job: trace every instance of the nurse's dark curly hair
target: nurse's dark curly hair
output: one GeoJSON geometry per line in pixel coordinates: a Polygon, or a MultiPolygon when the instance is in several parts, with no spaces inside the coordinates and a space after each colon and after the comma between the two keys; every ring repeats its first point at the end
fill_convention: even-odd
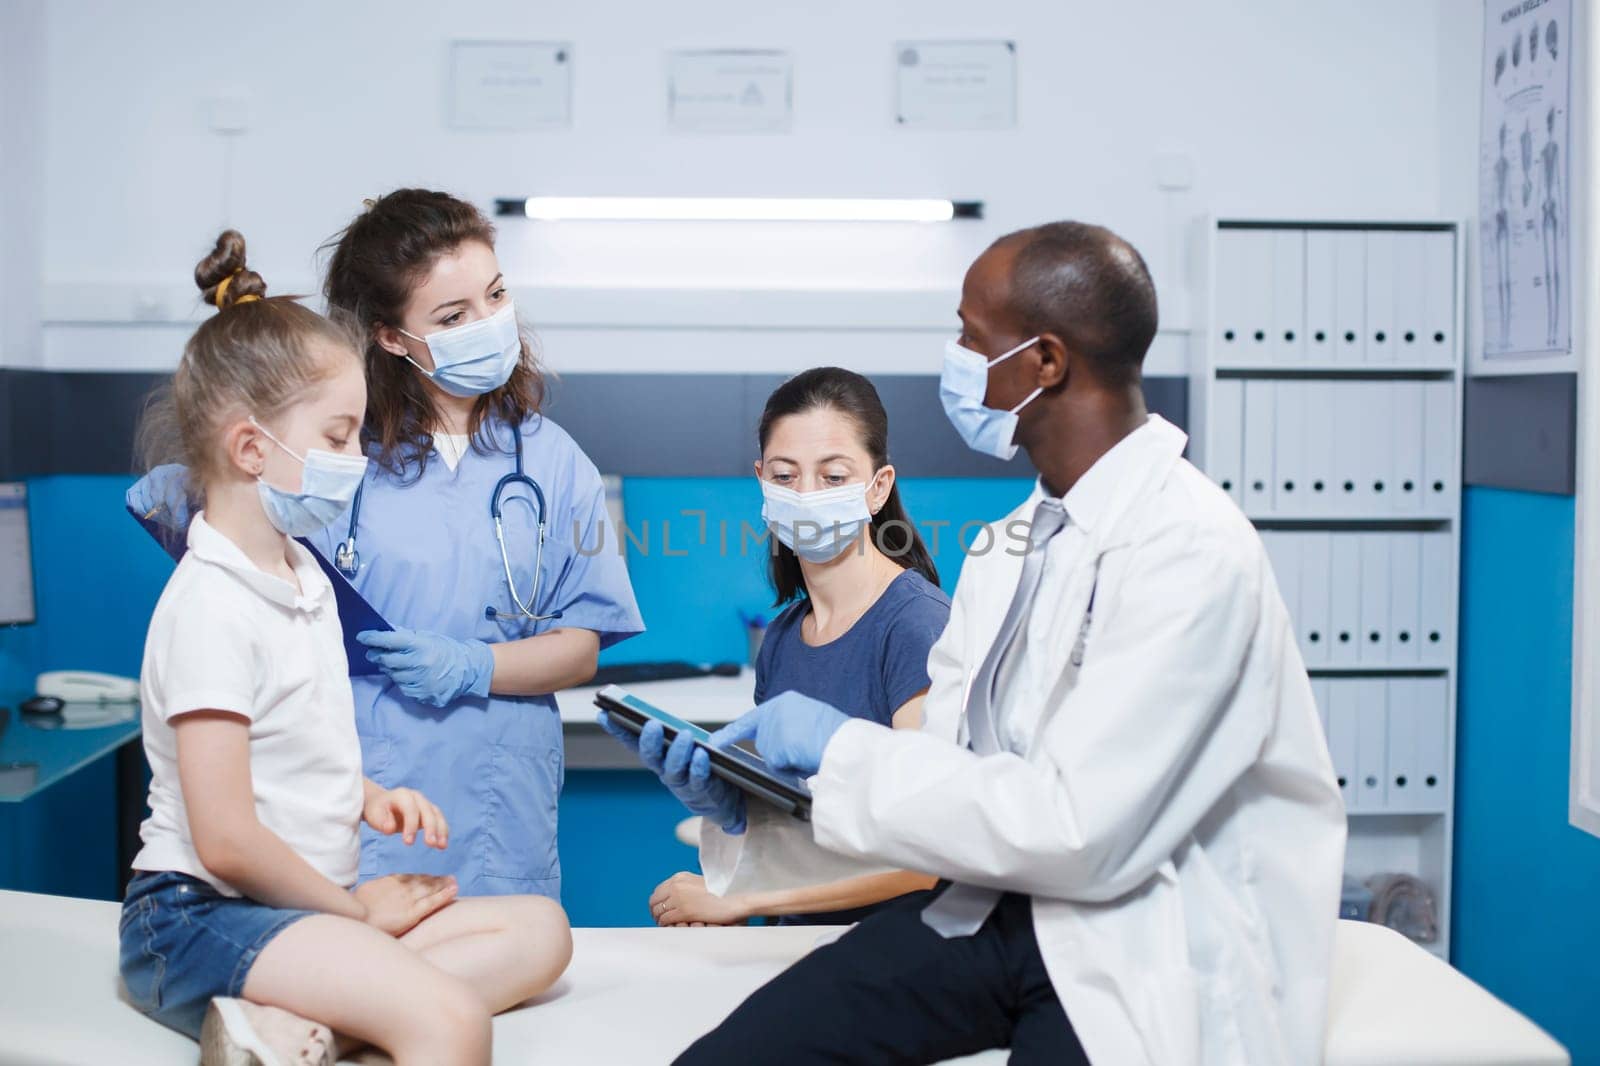
{"type": "MultiPolygon", "coordinates": [[[[836,411],[854,423],[860,444],[869,455],[876,470],[888,465],[888,418],[876,389],[866,377],[839,367],[809,369],[785,381],[769,397],[758,426],[758,443],[764,456],[772,429],[781,418],[815,410],[836,411]]],[[[931,557],[901,501],[897,482],[878,512],[869,519],[869,534],[882,552],[905,569],[914,569],[936,586],[940,579],[931,557]]],[[[781,606],[807,590],[796,553],[773,537],[768,574],[776,592],[775,606],[781,606]]]]}
{"type": "MultiPolygon", "coordinates": [[[[377,464],[395,474],[422,472],[433,447],[432,432],[439,420],[433,397],[415,367],[382,348],[375,339],[378,326],[398,326],[413,289],[426,278],[437,261],[470,241],[494,248],[495,228],[476,207],[446,193],[420,189],[400,189],[368,202],[365,210],[321,249],[331,253],[324,288],[330,314],[361,334],[364,342],[368,385],[366,436],[378,445],[377,464]]],[[[545,380],[531,336],[523,333],[521,358],[506,384],[475,400],[469,423],[472,446],[481,452],[487,447],[478,431],[490,414],[514,426],[540,410],[545,396],[545,380]]]]}

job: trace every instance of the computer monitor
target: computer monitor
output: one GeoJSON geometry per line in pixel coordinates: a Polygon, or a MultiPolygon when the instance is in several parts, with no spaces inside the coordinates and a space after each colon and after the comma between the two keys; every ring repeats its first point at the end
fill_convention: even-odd
{"type": "Polygon", "coordinates": [[[24,483],[0,483],[0,625],[28,624],[37,621],[29,523],[27,488],[24,483]]]}

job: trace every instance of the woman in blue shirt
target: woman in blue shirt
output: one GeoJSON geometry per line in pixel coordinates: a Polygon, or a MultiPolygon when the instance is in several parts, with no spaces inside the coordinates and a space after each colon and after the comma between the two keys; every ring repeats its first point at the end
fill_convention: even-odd
{"type": "MultiPolygon", "coordinates": [[[[779,387],[768,401],[759,426],[760,460],[754,465],[764,498],[763,517],[773,538],[769,573],[783,610],[768,628],[756,666],[756,703],[787,690],[798,691],[864,718],[899,728],[921,728],[929,651],[947,623],[950,608],[931,559],[902,505],[887,452],[887,417],[876,390],[865,377],[837,367],[804,371],[779,387]]],[[[935,879],[921,874],[862,866],[802,844],[746,853],[743,839],[710,826],[702,831],[702,862],[708,877],[683,872],[663,882],[651,898],[652,915],[663,925],[733,924],[760,916],[787,922],[848,923],[898,895],[931,887],[935,879]]],[[[672,787],[675,778],[659,745],[647,736],[641,757],[672,787]]]]}

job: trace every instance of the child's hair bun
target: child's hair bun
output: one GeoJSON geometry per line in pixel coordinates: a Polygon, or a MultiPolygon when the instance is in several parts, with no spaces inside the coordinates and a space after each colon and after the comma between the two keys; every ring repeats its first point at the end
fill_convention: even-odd
{"type": "Polygon", "coordinates": [[[197,264],[194,276],[204,300],[222,310],[241,304],[261,299],[266,294],[267,288],[262,276],[247,268],[245,239],[238,231],[230,229],[222,232],[218,237],[213,251],[197,264]]]}

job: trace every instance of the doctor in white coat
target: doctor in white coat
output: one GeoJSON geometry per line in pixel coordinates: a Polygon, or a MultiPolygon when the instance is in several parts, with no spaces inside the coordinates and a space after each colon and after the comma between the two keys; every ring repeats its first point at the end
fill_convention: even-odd
{"type": "MultiPolygon", "coordinates": [[[[938,874],[941,886],[873,916],[775,978],[681,1056],[680,1063],[931,1062],[992,1047],[1011,1047],[1011,1062],[1236,1066],[1320,1063],[1345,834],[1344,812],[1294,633],[1257,533],[1224,493],[1184,460],[1185,434],[1145,409],[1139,375],[1156,327],[1156,293],[1135,249],[1101,227],[1059,222],[1003,237],[971,267],[962,290],[962,337],[947,348],[940,388],[948,415],[971,446],[1006,459],[1021,445],[1041,475],[1031,496],[975,543],[961,573],[948,628],[932,650],[924,731],[889,730],[794,693],[778,695],[717,735],[721,744],[751,737],[768,761],[812,775],[812,825],[751,814],[749,834],[808,834],[832,853],[938,874]]],[[[740,802],[708,773],[701,752],[691,774],[706,794],[700,810],[729,810],[740,802]]]]}

